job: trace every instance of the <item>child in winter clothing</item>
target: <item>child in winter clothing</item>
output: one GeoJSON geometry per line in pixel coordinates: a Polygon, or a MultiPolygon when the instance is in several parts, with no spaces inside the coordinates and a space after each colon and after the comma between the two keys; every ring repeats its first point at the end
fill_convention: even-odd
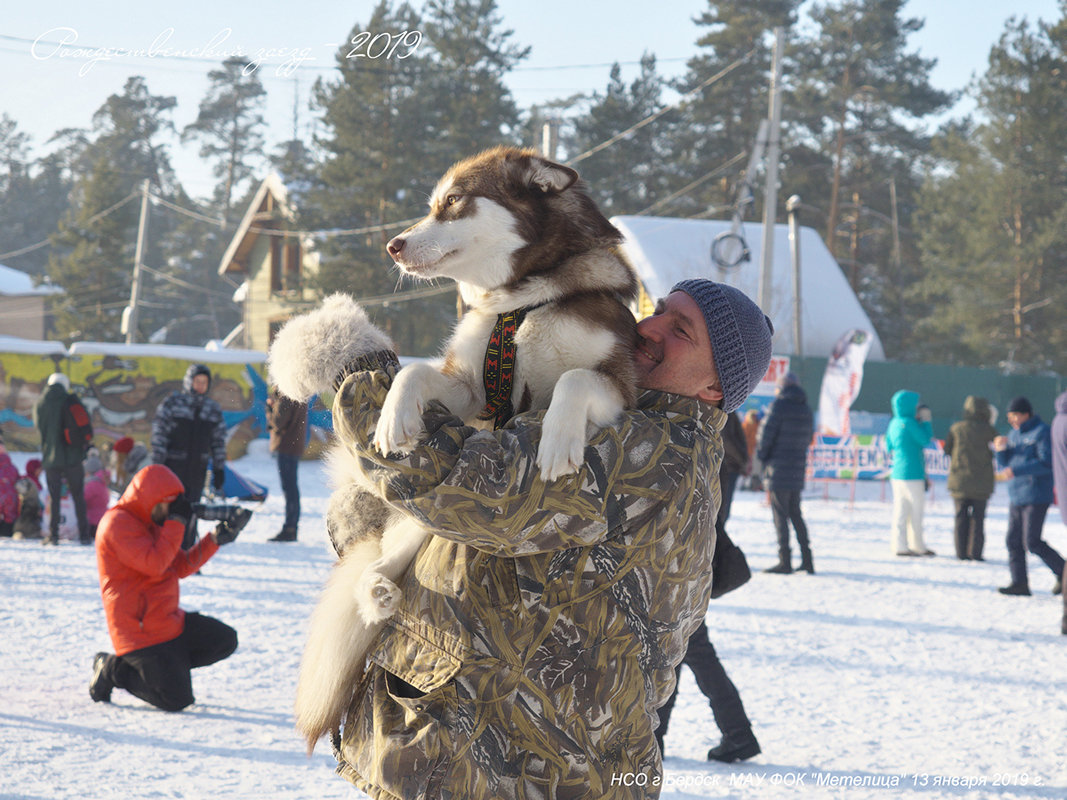
{"type": "Polygon", "coordinates": [[[85,478],[84,491],[86,502],[86,511],[92,537],[95,541],[96,530],[99,523],[110,503],[109,472],[103,468],[102,462],[98,455],[91,451],[84,463],[85,478]]]}
{"type": "Polygon", "coordinates": [[[43,508],[38,486],[30,475],[19,477],[15,485],[19,501],[19,509],[18,516],[14,524],[13,539],[41,539],[43,508]]]}
{"type": "Polygon", "coordinates": [[[141,468],[151,463],[147,448],[130,437],[124,436],[117,440],[112,447],[110,463],[112,478],[111,488],[120,494],[124,492],[132,477],[141,468]]]}
{"type": "Polygon", "coordinates": [[[922,525],[926,486],[926,476],[923,449],[932,437],[932,423],[929,409],[919,409],[919,393],[900,389],[891,399],[893,417],[888,426],[886,440],[892,459],[891,483],[894,501],[891,537],[896,556],[933,556],[934,552],[928,549],[924,543],[922,525]]]}
{"type": "Polygon", "coordinates": [[[13,533],[13,527],[17,517],[18,509],[18,496],[15,485],[19,477],[18,472],[6,450],[2,434],[0,434],[0,537],[10,537],[13,533]]]}

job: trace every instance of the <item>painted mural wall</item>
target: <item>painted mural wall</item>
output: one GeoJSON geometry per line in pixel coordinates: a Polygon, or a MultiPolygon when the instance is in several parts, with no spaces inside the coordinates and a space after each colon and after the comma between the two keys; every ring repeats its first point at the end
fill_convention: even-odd
{"type": "Polygon", "coordinates": [[[205,363],[212,371],[211,397],[221,405],[228,430],[228,458],[243,456],[250,440],[267,436],[265,409],[267,390],[264,353],[256,351],[205,350],[198,348],[156,345],[129,345],[98,343],[76,343],[67,350],[61,343],[37,342],[0,336],[0,424],[9,450],[39,451],[39,438],[32,419],[33,408],[44,391],[49,374],[57,371],[65,373],[93,419],[95,445],[103,449],[122,436],[129,436],[148,446],[156,407],[173,392],[181,390],[184,373],[191,363],[205,363]]]}

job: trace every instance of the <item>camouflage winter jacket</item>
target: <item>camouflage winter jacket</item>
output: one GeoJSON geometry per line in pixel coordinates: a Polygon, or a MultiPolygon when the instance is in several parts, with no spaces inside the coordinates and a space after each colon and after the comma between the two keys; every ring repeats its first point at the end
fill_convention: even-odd
{"type": "Polygon", "coordinates": [[[376,798],[533,799],[658,797],[662,763],[654,737],[657,708],[670,696],[689,636],[704,617],[710,593],[719,481],[710,479],[721,465],[723,412],[693,399],[647,391],[616,427],[603,430],[591,441],[581,473],[544,484],[535,463],[542,414],[520,415],[494,434],[465,427],[435,403],[423,418],[429,435],[409,456],[382,457],[369,445],[393,371],[352,373],[342,384],[333,408],[337,437],[360,456],[383,498],[436,530],[401,583],[403,603],[369,652],[368,670],[354,692],[343,733],[338,772],[376,798]]]}

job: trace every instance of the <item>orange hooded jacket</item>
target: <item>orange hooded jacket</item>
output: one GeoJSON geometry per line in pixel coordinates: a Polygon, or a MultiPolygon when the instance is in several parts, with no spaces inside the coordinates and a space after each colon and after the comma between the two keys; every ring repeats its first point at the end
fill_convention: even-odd
{"type": "Polygon", "coordinates": [[[96,551],[102,596],[109,632],[117,656],[176,638],[183,630],[185,613],[179,606],[179,579],[193,573],[213,556],[219,547],[212,536],[206,536],[188,551],[181,550],[184,528],[178,521],[168,520],[160,527],[151,521],[151,511],[156,504],[176,497],[183,492],[183,484],[170,469],[162,465],[149,465],[136,474],[115,506],[105,513],[99,524],[96,539],[96,551]]]}

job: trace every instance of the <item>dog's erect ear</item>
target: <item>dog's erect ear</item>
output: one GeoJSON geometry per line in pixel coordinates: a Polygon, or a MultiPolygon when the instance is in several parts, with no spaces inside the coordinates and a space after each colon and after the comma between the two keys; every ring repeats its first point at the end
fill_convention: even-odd
{"type": "Polygon", "coordinates": [[[560,193],[575,183],[579,176],[577,172],[569,167],[534,156],[530,156],[529,161],[529,167],[525,179],[529,185],[538,187],[543,193],[560,193]]]}

